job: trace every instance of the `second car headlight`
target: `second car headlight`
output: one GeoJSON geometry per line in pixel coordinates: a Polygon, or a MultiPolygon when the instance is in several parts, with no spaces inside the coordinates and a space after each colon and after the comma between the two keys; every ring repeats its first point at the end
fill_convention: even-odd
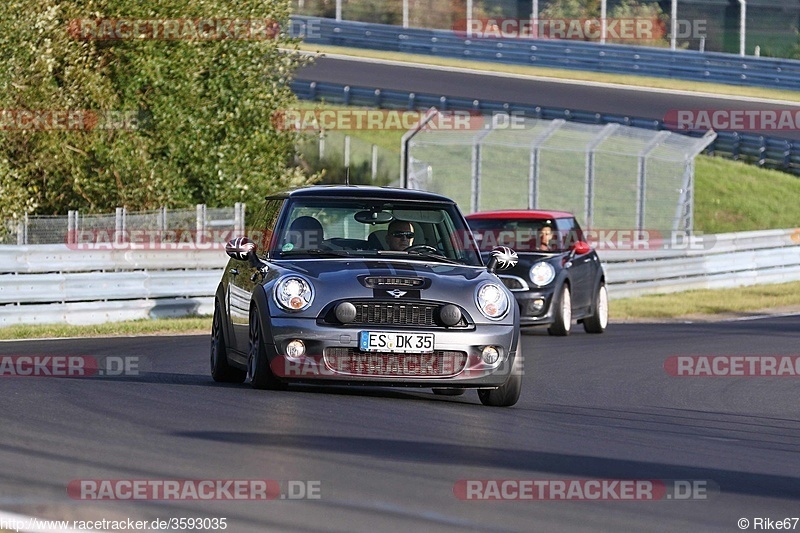
{"type": "Polygon", "coordinates": [[[313,289],[311,283],[300,277],[296,276],[287,276],[276,282],[274,294],[276,302],[284,309],[288,311],[298,311],[303,310],[310,306],[313,299],[313,289]]]}
{"type": "Polygon", "coordinates": [[[503,318],[509,309],[509,299],[505,291],[499,285],[491,283],[486,283],[478,288],[476,295],[476,299],[478,307],[482,314],[488,318],[495,320],[503,318]]]}
{"type": "Polygon", "coordinates": [[[552,265],[546,262],[538,262],[530,268],[530,280],[538,287],[544,286],[552,282],[555,277],[555,270],[552,265]]]}

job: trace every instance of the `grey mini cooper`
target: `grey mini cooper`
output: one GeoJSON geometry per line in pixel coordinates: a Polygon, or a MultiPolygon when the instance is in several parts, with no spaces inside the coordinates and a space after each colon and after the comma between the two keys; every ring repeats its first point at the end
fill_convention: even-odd
{"type": "Polygon", "coordinates": [[[514,266],[517,256],[510,248],[497,248],[485,267],[464,218],[453,201],[437,194],[403,189],[345,186],[318,186],[268,197],[250,224],[250,238],[240,237],[228,243],[226,250],[230,258],[217,290],[211,340],[211,374],[215,381],[241,383],[248,379],[258,389],[283,389],[289,383],[305,383],[432,388],[435,394],[459,395],[469,388],[477,389],[481,403],[491,406],[511,406],[517,402],[521,391],[522,361],[519,346],[519,311],[513,296],[493,272],[514,266]]]}

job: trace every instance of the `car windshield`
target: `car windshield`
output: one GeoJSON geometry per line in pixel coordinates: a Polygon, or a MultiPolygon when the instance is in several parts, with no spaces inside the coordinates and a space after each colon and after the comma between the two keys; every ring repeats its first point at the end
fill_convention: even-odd
{"type": "Polygon", "coordinates": [[[564,251],[568,244],[558,230],[554,220],[550,219],[506,219],[478,218],[469,220],[469,225],[473,232],[481,251],[489,251],[498,246],[508,246],[519,252],[532,252],[555,253],[564,251]]]}
{"type": "Polygon", "coordinates": [[[278,259],[303,258],[335,259],[341,257],[371,257],[402,258],[480,266],[482,262],[468,227],[454,205],[443,203],[327,198],[296,198],[291,200],[287,214],[280,223],[281,227],[273,244],[272,256],[278,259]]]}

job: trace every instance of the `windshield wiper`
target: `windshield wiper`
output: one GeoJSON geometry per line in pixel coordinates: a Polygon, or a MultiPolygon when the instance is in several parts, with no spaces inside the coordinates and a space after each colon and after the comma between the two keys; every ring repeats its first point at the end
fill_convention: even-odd
{"type": "Polygon", "coordinates": [[[348,251],[342,250],[333,250],[311,249],[306,250],[302,249],[296,250],[280,251],[280,257],[298,255],[308,255],[321,257],[325,256],[334,257],[350,257],[351,255],[348,251]]]}

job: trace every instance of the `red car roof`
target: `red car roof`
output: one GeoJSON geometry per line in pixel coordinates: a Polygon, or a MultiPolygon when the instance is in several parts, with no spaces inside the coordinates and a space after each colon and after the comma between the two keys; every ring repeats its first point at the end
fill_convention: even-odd
{"type": "Polygon", "coordinates": [[[466,216],[467,219],[504,219],[508,220],[515,219],[548,219],[571,218],[575,216],[569,212],[559,211],[527,210],[499,210],[495,211],[478,212],[466,216]]]}

